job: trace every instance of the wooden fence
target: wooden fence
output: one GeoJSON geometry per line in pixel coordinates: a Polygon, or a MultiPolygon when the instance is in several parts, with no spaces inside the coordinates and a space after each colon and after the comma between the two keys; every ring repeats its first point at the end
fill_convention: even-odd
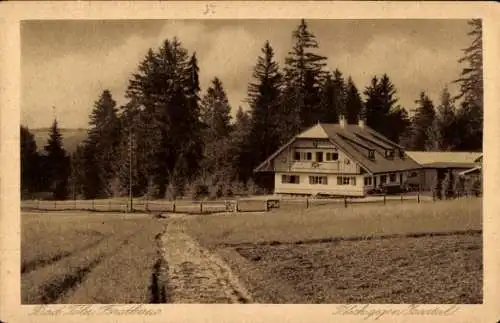
{"type": "Polygon", "coordinates": [[[410,203],[417,203],[435,201],[437,197],[433,195],[407,194],[389,195],[372,196],[361,198],[314,198],[308,197],[296,198],[274,197],[259,197],[242,199],[207,201],[195,201],[179,200],[175,201],[134,199],[132,205],[134,209],[130,209],[130,201],[123,199],[71,200],[59,201],[37,200],[21,200],[21,209],[27,211],[31,210],[50,211],[76,211],[107,212],[168,213],[200,214],[223,213],[264,212],[280,209],[284,210],[328,205],[332,207],[347,207],[372,203],[379,204],[410,203]]]}

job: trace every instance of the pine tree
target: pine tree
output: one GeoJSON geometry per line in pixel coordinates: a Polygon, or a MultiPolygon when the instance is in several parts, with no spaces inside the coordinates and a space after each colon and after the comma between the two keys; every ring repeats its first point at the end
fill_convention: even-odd
{"type": "MultiPolygon", "coordinates": [[[[293,102],[289,104],[298,104],[300,120],[300,128],[306,128],[318,121],[321,116],[320,109],[320,87],[325,75],[323,68],[326,66],[326,58],[313,52],[319,47],[314,35],[310,32],[304,19],[302,19],[300,24],[297,29],[293,32],[294,46],[285,59],[285,78],[287,87],[293,87],[297,89],[298,93],[292,97],[288,98],[293,102]]],[[[292,93],[296,91],[288,89],[292,93]]]]}
{"type": "Polygon", "coordinates": [[[69,159],[63,146],[62,136],[59,129],[57,120],[55,118],[51,127],[48,140],[46,145],[44,148],[45,153],[43,166],[46,171],[49,188],[53,195],[53,198],[60,200],[66,199],[68,192],[69,160],[69,159]]]}
{"type": "MultiPolygon", "coordinates": [[[[245,181],[251,174],[252,168],[262,161],[279,148],[280,140],[279,128],[280,122],[279,110],[281,90],[281,76],[278,65],[274,59],[274,52],[268,41],[262,49],[262,56],[258,57],[257,62],[253,74],[254,82],[249,83],[248,94],[248,101],[250,106],[251,116],[251,128],[248,139],[247,148],[248,158],[251,158],[249,169],[245,169],[243,176],[245,181]]],[[[239,117],[246,118],[242,111],[239,117]]]]}
{"type": "Polygon", "coordinates": [[[433,126],[435,121],[435,111],[433,103],[425,93],[426,92],[421,92],[419,99],[415,101],[417,107],[415,110],[415,114],[412,119],[413,134],[412,143],[412,148],[416,150],[432,150],[435,143],[431,134],[436,130],[433,126]]]}
{"type": "Polygon", "coordinates": [[[39,188],[39,175],[40,169],[39,165],[40,159],[37,150],[37,146],[33,135],[28,128],[21,125],[20,128],[20,156],[21,178],[21,193],[29,193],[36,192],[39,188]]]}
{"type": "Polygon", "coordinates": [[[360,95],[358,90],[355,85],[351,77],[349,76],[346,89],[346,118],[348,123],[352,124],[356,124],[360,118],[363,112],[363,103],[360,95]]]}

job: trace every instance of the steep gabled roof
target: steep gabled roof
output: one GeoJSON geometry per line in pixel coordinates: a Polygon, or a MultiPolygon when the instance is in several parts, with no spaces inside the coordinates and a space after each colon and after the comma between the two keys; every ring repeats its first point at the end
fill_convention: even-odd
{"type": "Polygon", "coordinates": [[[367,126],[350,125],[330,124],[320,123],[310,128],[293,138],[258,166],[254,171],[258,172],[263,170],[274,158],[298,138],[317,138],[313,135],[318,135],[318,138],[325,138],[324,134],[335,145],[369,172],[373,174],[397,171],[417,169],[422,167],[407,155],[402,159],[397,151],[403,148],[399,145],[391,141],[367,126]],[[391,149],[395,150],[394,159],[386,159],[385,154],[386,149],[391,149]],[[368,156],[370,150],[374,151],[375,157],[372,161],[368,156]]]}

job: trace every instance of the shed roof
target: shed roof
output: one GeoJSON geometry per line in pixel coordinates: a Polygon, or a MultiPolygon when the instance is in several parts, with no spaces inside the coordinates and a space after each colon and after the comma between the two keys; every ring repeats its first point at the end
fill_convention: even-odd
{"type": "Polygon", "coordinates": [[[405,152],[418,163],[423,167],[442,168],[469,168],[474,167],[476,160],[482,156],[481,152],[446,152],[412,151],[405,152]]]}

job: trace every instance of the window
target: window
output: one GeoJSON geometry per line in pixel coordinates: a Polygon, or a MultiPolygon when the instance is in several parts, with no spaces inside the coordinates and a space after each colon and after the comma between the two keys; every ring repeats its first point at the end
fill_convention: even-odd
{"type": "Polygon", "coordinates": [[[381,174],[380,179],[381,184],[385,184],[387,181],[387,177],[386,175],[382,175],[381,174]]]}
{"type": "Polygon", "coordinates": [[[374,158],[375,160],[375,151],[373,150],[369,150],[368,154],[368,158],[373,160],[374,158]]]}
{"type": "Polygon", "coordinates": [[[321,184],[326,185],[327,185],[327,176],[309,176],[309,181],[311,185],[321,184]]]}
{"type": "Polygon", "coordinates": [[[295,150],[294,156],[294,160],[299,161],[301,159],[301,155],[300,152],[296,151],[295,150]]]}
{"type": "Polygon", "coordinates": [[[323,152],[316,152],[316,161],[319,162],[323,162],[323,152]]]}
{"type": "Polygon", "coordinates": [[[282,183],[285,184],[299,184],[300,182],[300,177],[296,175],[282,175],[282,183]]]}
{"type": "Polygon", "coordinates": [[[391,173],[389,176],[390,183],[391,182],[396,182],[396,175],[395,173],[391,173]]]}
{"type": "Polygon", "coordinates": [[[337,161],[339,156],[337,152],[327,152],[325,157],[326,161],[337,161]]]}
{"type": "Polygon", "coordinates": [[[337,176],[337,185],[348,185],[350,184],[354,186],[356,185],[356,177],[341,176],[337,176]]]}
{"type": "Polygon", "coordinates": [[[311,159],[312,161],[312,153],[311,152],[307,152],[306,155],[306,159],[310,161],[311,159]]]}
{"type": "Polygon", "coordinates": [[[371,186],[372,184],[372,177],[365,177],[364,180],[364,185],[367,186],[371,186]]]}

